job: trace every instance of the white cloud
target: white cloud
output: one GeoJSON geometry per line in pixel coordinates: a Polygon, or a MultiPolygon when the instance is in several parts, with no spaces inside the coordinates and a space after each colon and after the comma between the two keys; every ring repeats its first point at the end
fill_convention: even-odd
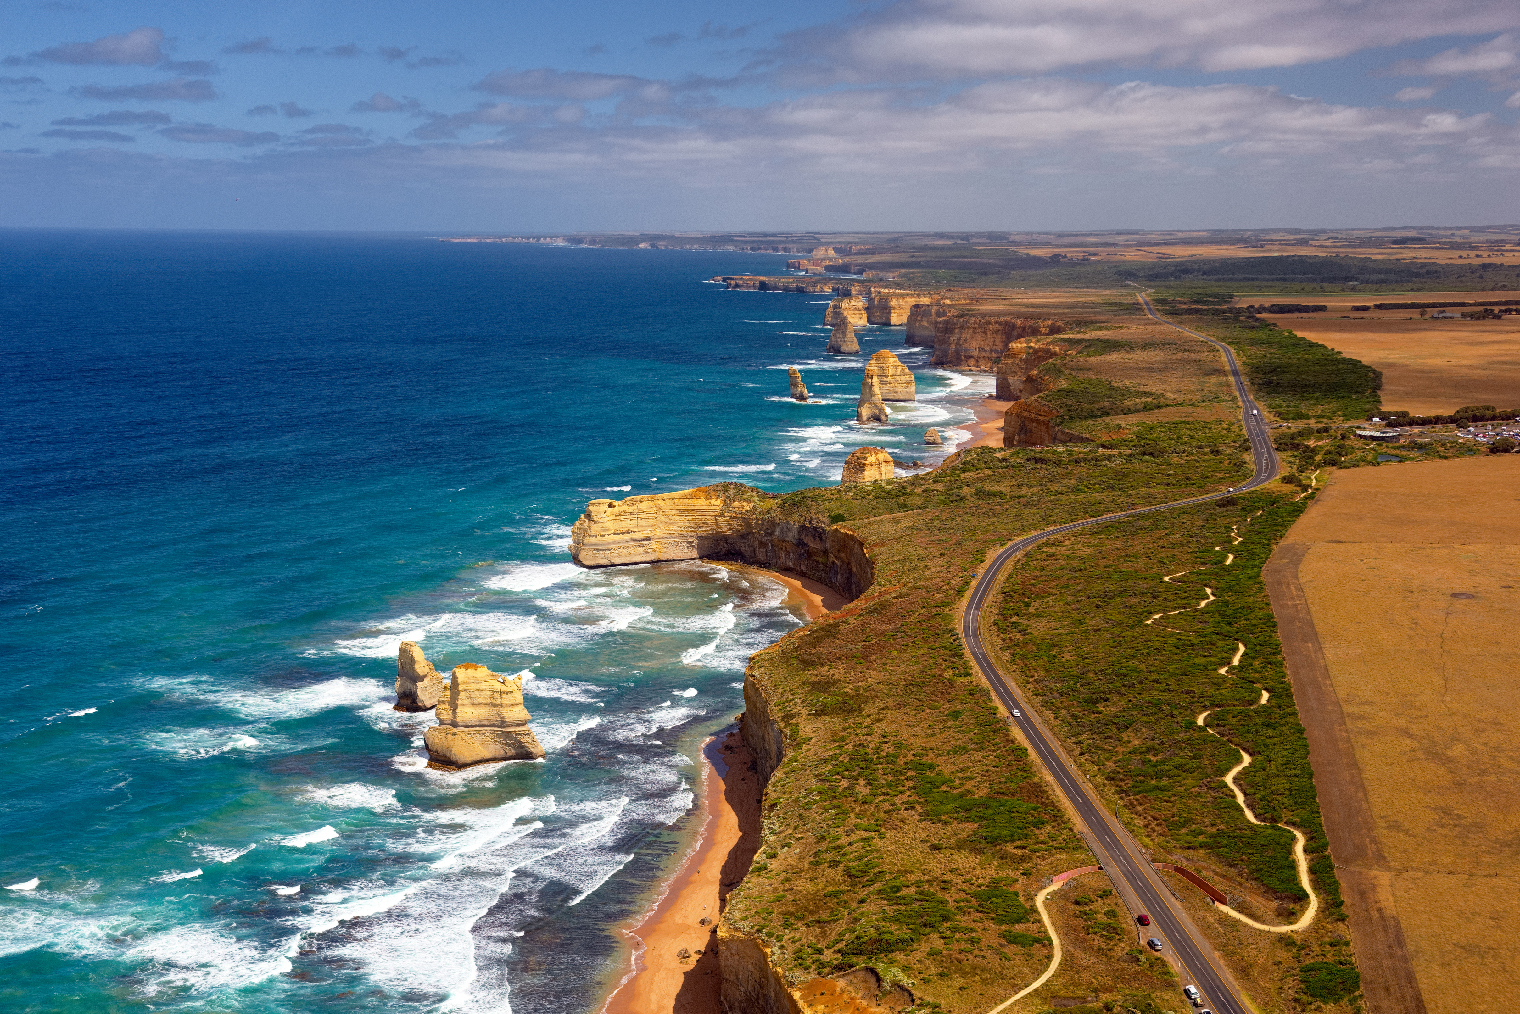
{"type": "Polygon", "coordinates": [[[1447,77],[1473,75],[1489,75],[1513,70],[1520,66],[1520,57],[1517,53],[1517,40],[1506,33],[1487,42],[1464,49],[1452,48],[1426,60],[1405,62],[1398,65],[1399,72],[1447,77]]]}
{"type": "Polygon", "coordinates": [[[797,52],[812,58],[815,71],[826,71],[846,80],[956,78],[1046,73],[1077,65],[1188,66],[1211,72],[1289,66],[1336,58],[1369,48],[1440,36],[1485,34],[1520,26],[1520,7],[1509,0],[1258,0],[1248,3],[1221,3],[1213,0],[919,0],[904,0],[846,23],[796,33],[788,39],[789,53],[774,53],[775,63],[790,63],[797,52]]]}
{"type": "Polygon", "coordinates": [[[1394,94],[1393,99],[1399,102],[1412,102],[1428,100],[1434,96],[1438,89],[1431,87],[1406,87],[1394,94]]]}
{"type": "Polygon", "coordinates": [[[34,54],[36,58],[51,62],[75,64],[141,65],[146,66],[157,65],[168,58],[161,48],[165,38],[163,30],[152,27],[140,27],[124,34],[108,35],[91,42],[68,43],[46,49],[34,54]]]}

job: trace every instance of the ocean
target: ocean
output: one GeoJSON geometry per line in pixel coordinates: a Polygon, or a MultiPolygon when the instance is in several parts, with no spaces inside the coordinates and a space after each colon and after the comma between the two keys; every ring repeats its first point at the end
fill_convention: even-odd
{"type": "Polygon", "coordinates": [[[649,905],[668,867],[691,842],[700,741],[734,720],[747,657],[799,623],[778,583],[697,562],[584,571],[569,560],[569,528],[587,502],[737,479],[774,492],[837,481],[846,454],[867,443],[932,464],[950,450],[922,447],[922,430],[967,423],[990,381],[931,368],[898,328],[860,328],[861,356],[826,356],[825,296],[731,291],[706,280],[718,273],[781,273],[782,258],[754,254],[447,243],[421,237],[0,231],[0,341],[7,395],[0,403],[0,648],[11,683],[0,794],[0,1004],[6,1011],[513,1011],[523,1014],[592,1011],[628,966],[622,927],[649,905]],[[467,660],[526,677],[526,702],[546,760],[431,772],[420,741],[433,716],[392,710],[397,647],[416,640],[441,672],[467,660]],[[877,348],[891,348],[916,372],[921,400],[880,427],[853,423],[862,365],[877,348]],[[788,365],[799,366],[818,403],[788,398],[788,365]]]}

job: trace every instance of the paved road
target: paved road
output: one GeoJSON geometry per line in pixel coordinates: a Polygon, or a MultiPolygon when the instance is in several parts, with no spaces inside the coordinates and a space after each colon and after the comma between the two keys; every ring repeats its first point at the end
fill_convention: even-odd
{"type": "MultiPolygon", "coordinates": [[[[1161,938],[1183,982],[1196,984],[1204,995],[1205,1005],[1218,1014],[1252,1014],[1225,966],[1150,863],[1142,849],[1105,806],[1054,737],[1024,701],[1014,682],[999,670],[987,654],[981,630],[981,613],[1003,572],[1017,556],[1044,539],[1092,525],[1176,507],[1205,503],[1229,494],[1222,492],[1071,523],[1019,539],[1000,552],[981,575],[973,590],[963,620],[963,637],[974,659],[1031,747],[1083,822],[1083,834],[1132,914],[1146,912],[1153,923],[1141,936],[1161,938]]],[[[1250,481],[1234,491],[1249,489],[1273,480],[1279,467],[1268,429],[1247,390],[1231,348],[1209,337],[1161,318],[1144,294],[1138,296],[1147,313],[1154,319],[1216,346],[1223,354],[1242,407],[1243,420],[1252,448],[1254,473],[1250,481]]]]}

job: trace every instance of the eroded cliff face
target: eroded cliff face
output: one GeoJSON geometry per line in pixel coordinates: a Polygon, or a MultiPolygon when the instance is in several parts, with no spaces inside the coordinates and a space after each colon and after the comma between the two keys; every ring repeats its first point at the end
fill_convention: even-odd
{"type": "Polygon", "coordinates": [[[430,710],[437,705],[443,686],[442,678],[415,642],[406,641],[401,643],[398,653],[398,673],[395,685],[397,700],[395,710],[412,712],[430,710]]]}
{"type": "Polygon", "coordinates": [[[1016,402],[1005,411],[1003,444],[1005,448],[1038,446],[1059,443],[1088,442],[1088,438],[1055,425],[1057,411],[1039,400],[1025,399],[1016,402]]]}
{"type": "Polygon", "coordinates": [[[845,527],[802,524],[767,516],[757,506],[760,501],[726,496],[722,487],[705,487],[671,493],[629,497],[621,501],[594,499],[572,529],[571,552],[576,563],[590,567],[689,559],[730,560],[798,574],[823,583],[848,599],[858,598],[875,579],[874,567],[859,537],[845,527]]]}
{"type": "Polygon", "coordinates": [[[906,322],[906,330],[905,345],[932,347],[935,343],[935,325],[937,321],[951,314],[956,309],[952,306],[938,303],[915,303],[910,309],[906,322]]]}
{"type": "Polygon", "coordinates": [[[974,315],[961,310],[939,318],[934,323],[934,351],[931,362],[935,365],[989,371],[995,370],[1011,344],[1022,339],[1047,337],[1063,333],[1066,329],[1063,323],[1057,320],[974,315]]]}
{"type": "Polygon", "coordinates": [[[448,686],[437,702],[438,725],[425,730],[424,737],[432,768],[456,769],[493,761],[543,758],[544,752],[528,724],[530,716],[523,703],[521,677],[498,674],[479,664],[465,663],[455,667],[448,686]]]}
{"type": "Polygon", "coordinates": [[[797,367],[789,367],[790,396],[795,400],[801,402],[808,402],[809,394],[797,367]]]}
{"type": "Polygon", "coordinates": [[[869,364],[865,367],[860,396],[857,405],[857,423],[886,423],[889,419],[889,414],[882,398],[877,370],[875,366],[869,364]]]}
{"type": "Polygon", "coordinates": [[[769,950],[762,942],[719,921],[717,933],[721,972],[720,1000],[725,1014],[803,1014],[803,1009],[786,985],[783,975],[771,965],[769,950]]]}
{"type": "Polygon", "coordinates": [[[840,319],[834,323],[826,351],[835,354],[857,354],[861,350],[854,332],[854,327],[848,319],[840,319]]]}
{"type": "Polygon", "coordinates": [[[1030,398],[1049,388],[1049,384],[1042,380],[1037,373],[1039,367],[1063,355],[1065,351],[1053,343],[1037,339],[1024,338],[1016,341],[1009,345],[996,368],[996,400],[1015,401],[1030,398]]]}
{"type": "Polygon", "coordinates": [[[825,324],[832,326],[846,320],[853,326],[863,326],[867,324],[867,314],[864,300],[859,296],[841,296],[831,301],[825,316],[825,324]]]}
{"type": "Polygon", "coordinates": [[[873,354],[868,361],[868,369],[875,368],[881,397],[883,401],[914,401],[916,397],[915,379],[911,371],[890,351],[883,349],[873,354]]]}
{"type": "Polygon", "coordinates": [[[874,325],[885,325],[892,326],[905,324],[912,306],[926,301],[927,297],[923,293],[891,291],[874,291],[866,305],[867,323],[874,325]]]}

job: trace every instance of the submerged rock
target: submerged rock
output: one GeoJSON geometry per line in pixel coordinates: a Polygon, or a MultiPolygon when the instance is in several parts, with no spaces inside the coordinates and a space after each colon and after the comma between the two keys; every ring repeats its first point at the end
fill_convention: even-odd
{"type": "Polygon", "coordinates": [[[498,674],[479,664],[465,663],[454,668],[448,686],[437,702],[437,725],[426,730],[424,737],[432,768],[456,769],[492,761],[543,758],[544,752],[528,724],[530,717],[523,704],[522,677],[498,674]]]}
{"type": "Polygon", "coordinates": [[[889,422],[889,414],[882,397],[877,368],[868,364],[865,369],[860,398],[857,405],[857,421],[861,423],[875,422],[884,423],[889,422]]]}
{"type": "Polygon", "coordinates": [[[924,443],[927,445],[942,445],[943,441],[936,428],[928,428],[924,435],[924,443]]]}
{"type": "Polygon", "coordinates": [[[894,463],[889,453],[883,449],[874,447],[860,447],[851,453],[844,464],[842,482],[846,484],[876,481],[894,478],[894,463]]]}
{"type": "Polygon", "coordinates": [[[793,367],[789,369],[790,387],[790,395],[795,401],[806,402],[809,397],[808,391],[797,368],[793,367]]]}
{"type": "Polygon", "coordinates": [[[884,349],[873,354],[867,364],[876,369],[883,401],[916,401],[915,381],[912,372],[898,360],[894,353],[884,349]]]}
{"type": "Polygon", "coordinates": [[[442,691],[442,678],[415,642],[406,641],[401,643],[398,654],[398,673],[395,685],[397,700],[395,710],[412,712],[430,710],[436,706],[442,691]]]}
{"type": "Polygon", "coordinates": [[[857,354],[861,350],[854,333],[854,327],[848,319],[843,319],[834,324],[830,339],[826,349],[827,352],[837,354],[857,354]]]}

